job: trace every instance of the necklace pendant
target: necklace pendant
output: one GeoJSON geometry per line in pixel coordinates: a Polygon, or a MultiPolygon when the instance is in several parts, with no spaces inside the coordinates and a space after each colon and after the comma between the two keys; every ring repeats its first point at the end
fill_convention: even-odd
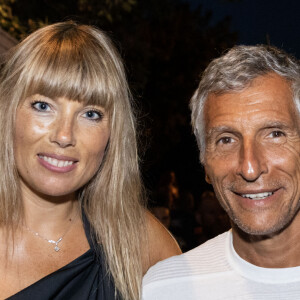
{"type": "Polygon", "coordinates": [[[70,223],[70,224],[67,229],[61,237],[56,241],[51,239],[47,239],[47,238],[41,235],[37,232],[35,232],[28,227],[24,226],[26,229],[27,230],[33,234],[41,239],[45,240],[46,241],[51,244],[55,244],[54,248],[55,252],[57,252],[61,249],[60,248],[58,245],[63,239],[66,234],[67,234],[71,227],[74,222],[75,218],[71,218],[73,219],[69,219],[70,223]]]}

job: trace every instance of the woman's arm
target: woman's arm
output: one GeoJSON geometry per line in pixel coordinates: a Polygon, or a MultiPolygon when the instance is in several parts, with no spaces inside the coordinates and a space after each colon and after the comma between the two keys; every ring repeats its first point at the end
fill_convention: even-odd
{"type": "Polygon", "coordinates": [[[160,261],[172,256],[181,254],[182,253],[176,241],[169,231],[149,212],[147,210],[146,215],[146,230],[147,232],[146,243],[142,250],[143,256],[143,274],[145,274],[150,267],[160,261]]]}

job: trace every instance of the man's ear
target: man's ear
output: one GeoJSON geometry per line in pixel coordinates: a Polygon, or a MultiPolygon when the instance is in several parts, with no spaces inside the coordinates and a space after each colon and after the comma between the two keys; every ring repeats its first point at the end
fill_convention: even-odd
{"type": "Polygon", "coordinates": [[[211,184],[211,181],[208,175],[207,174],[206,172],[205,174],[205,181],[209,184],[211,184]]]}

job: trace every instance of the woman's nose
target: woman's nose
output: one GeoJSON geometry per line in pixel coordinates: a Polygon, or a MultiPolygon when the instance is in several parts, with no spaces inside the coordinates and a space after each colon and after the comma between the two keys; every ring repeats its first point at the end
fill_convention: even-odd
{"type": "Polygon", "coordinates": [[[71,146],[75,146],[76,142],[75,135],[75,126],[73,118],[69,117],[63,116],[55,120],[53,128],[50,137],[50,141],[57,144],[61,147],[63,148],[71,146]]]}

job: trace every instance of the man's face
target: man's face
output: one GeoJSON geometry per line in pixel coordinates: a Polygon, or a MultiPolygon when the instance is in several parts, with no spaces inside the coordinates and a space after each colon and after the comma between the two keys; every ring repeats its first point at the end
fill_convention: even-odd
{"type": "Polygon", "coordinates": [[[299,207],[300,190],[299,186],[300,178],[300,165],[299,161],[300,145],[299,128],[300,122],[292,98],[292,93],[289,83],[276,74],[256,78],[249,87],[240,92],[235,92],[218,95],[211,94],[207,100],[204,109],[206,138],[205,169],[208,182],[212,183],[219,201],[229,215],[233,222],[245,232],[258,235],[275,233],[282,229],[297,215],[299,207]]]}

